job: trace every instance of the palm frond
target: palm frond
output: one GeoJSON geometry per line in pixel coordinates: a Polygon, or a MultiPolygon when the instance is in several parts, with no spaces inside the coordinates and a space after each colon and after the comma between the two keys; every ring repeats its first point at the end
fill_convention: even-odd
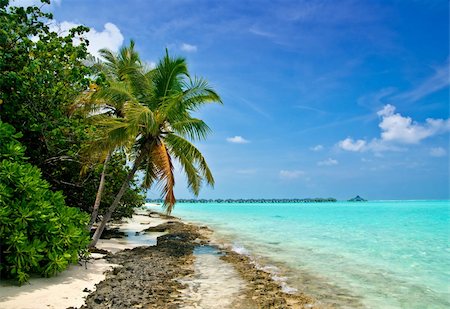
{"type": "Polygon", "coordinates": [[[178,92],[182,90],[181,83],[183,78],[189,76],[186,61],[185,59],[180,57],[174,58],[170,57],[166,49],[166,54],[164,58],[160,61],[155,69],[154,84],[155,82],[156,97],[160,98],[164,98],[178,92]]]}
{"type": "Polygon", "coordinates": [[[153,148],[153,161],[157,169],[157,177],[159,181],[163,183],[162,191],[163,191],[164,200],[163,207],[165,208],[166,212],[170,214],[175,204],[176,200],[174,195],[175,177],[174,179],[172,159],[169,152],[164,142],[160,141],[153,148]]]}
{"type": "Polygon", "coordinates": [[[196,77],[194,80],[189,79],[189,81],[181,83],[183,90],[172,94],[171,96],[164,97],[161,102],[159,107],[162,113],[164,113],[170,122],[178,121],[187,115],[188,117],[190,112],[198,110],[202,105],[210,103],[222,103],[220,96],[211,88],[210,88],[205,80],[196,77]]]}
{"type": "Polygon", "coordinates": [[[207,81],[201,78],[196,77],[193,79],[189,79],[189,82],[183,84],[184,88],[182,99],[184,108],[191,111],[197,110],[200,106],[209,103],[222,103],[220,96],[208,85],[207,81]]]}
{"type": "Polygon", "coordinates": [[[129,124],[126,119],[120,118],[109,118],[103,115],[104,119],[98,121],[97,124],[96,139],[93,140],[90,147],[94,153],[104,152],[109,151],[120,148],[124,148],[130,150],[131,146],[134,141],[130,132],[129,128],[129,124]]]}
{"type": "MultiPolygon", "coordinates": [[[[165,139],[165,141],[170,148],[171,153],[183,164],[182,161],[186,160],[192,163],[196,168],[199,172],[201,177],[205,180],[208,185],[214,186],[214,179],[207,163],[205,159],[199,150],[191,143],[185,139],[181,137],[174,134],[169,134],[165,139]]],[[[186,169],[185,172],[189,172],[186,169]]],[[[190,177],[187,175],[188,179],[190,177]]]]}
{"type": "Polygon", "coordinates": [[[127,102],[124,107],[124,111],[126,119],[128,126],[128,131],[130,135],[135,136],[143,135],[147,135],[157,130],[154,114],[147,106],[144,106],[136,102],[127,102]]]}
{"type": "Polygon", "coordinates": [[[144,174],[144,178],[142,183],[142,187],[146,189],[149,189],[157,179],[157,167],[151,159],[151,157],[153,150],[150,153],[150,157],[144,162],[144,166],[143,170],[144,174]]]}
{"type": "Polygon", "coordinates": [[[129,101],[135,100],[135,98],[131,92],[130,86],[123,82],[111,81],[109,87],[102,87],[97,90],[92,96],[92,101],[95,102],[99,106],[107,106],[115,110],[116,114],[117,115],[121,114],[125,103],[129,101]]]}
{"type": "Polygon", "coordinates": [[[174,122],[170,125],[171,129],[176,133],[183,136],[188,138],[193,141],[198,140],[204,140],[211,131],[208,125],[202,120],[195,118],[190,118],[186,117],[186,118],[180,121],[174,122]]]}

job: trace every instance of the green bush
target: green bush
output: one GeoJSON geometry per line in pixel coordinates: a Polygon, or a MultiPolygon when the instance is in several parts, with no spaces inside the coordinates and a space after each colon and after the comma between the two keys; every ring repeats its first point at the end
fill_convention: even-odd
{"type": "Polygon", "coordinates": [[[21,284],[27,281],[32,273],[44,276],[51,276],[67,268],[70,263],[77,263],[80,254],[86,254],[86,249],[89,242],[89,235],[86,229],[89,217],[76,208],[66,207],[63,195],[59,192],[54,192],[49,189],[49,184],[42,179],[40,170],[27,162],[23,155],[26,149],[15,139],[20,137],[13,127],[0,121],[0,276],[15,279],[21,284]]]}

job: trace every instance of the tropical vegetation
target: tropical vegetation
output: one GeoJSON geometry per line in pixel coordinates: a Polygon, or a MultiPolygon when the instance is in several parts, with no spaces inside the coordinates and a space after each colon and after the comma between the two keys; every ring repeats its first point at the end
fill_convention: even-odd
{"type": "Polygon", "coordinates": [[[86,247],[89,242],[89,234],[85,227],[89,217],[79,209],[66,206],[61,192],[53,192],[48,182],[43,179],[40,170],[26,161],[24,156],[25,148],[17,139],[22,137],[21,133],[16,133],[13,127],[0,121],[0,262],[0,274],[2,278],[14,278],[21,284],[28,280],[32,272],[46,276],[53,275],[63,270],[71,263],[77,262],[80,255],[86,253],[86,247]]]}
{"type": "Polygon", "coordinates": [[[146,69],[134,48],[134,42],[130,42],[130,46],[122,48],[118,55],[106,50],[101,51],[105,61],[100,70],[106,78],[107,85],[104,90],[99,90],[99,97],[109,101],[115,101],[114,105],[122,107],[124,117],[106,117],[98,119],[98,138],[92,142],[91,150],[108,154],[117,149],[125,149],[132,160],[133,166],[113,202],[104,216],[93,237],[91,245],[95,245],[112,214],[118,205],[130,181],[139,169],[144,175],[142,187],[149,188],[156,183],[161,185],[166,209],[169,214],[175,203],[174,188],[173,159],[177,159],[185,172],[188,182],[188,188],[197,196],[203,183],[214,185],[214,179],[203,155],[189,140],[201,140],[206,137],[210,129],[203,120],[192,117],[191,113],[205,104],[221,101],[218,95],[203,78],[191,78],[184,58],[171,58],[166,49],[166,55],[152,71],[146,69]]]}
{"type": "Polygon", "coordinates": [[[33,272],[47,277],[62,270],[87,252],[90,227],[101,218],[90,245],[95,245],[109,220],[132,215],[134,208],[144,203],[144,189],[160,188],[167,213],[175,206],[173,161],[178,160],[187,177],[189,189],[197,196],[203,184],[214,185],[214,179],[205,159],[192,142],[204,139],[211,129],[201,120],[194,117],[193,113],[206,103],[220,102],[220,98],[204,79],[190,76],[185,59],[169,56],[168,50],[155,69],[148,68],[140,58],[132,42],[117,53],[107,50],[101,51],[102,60],[94,59],[87,52],[88,41],[82,37],[88,28],[80,25],[64,34],[53,32],[49,26],[53,17],[36,6],[27,8],[10,6],[7,0],[0,1],[0,132],[0,275],[16,279],[20,283],[25,282],[33,272]]]}

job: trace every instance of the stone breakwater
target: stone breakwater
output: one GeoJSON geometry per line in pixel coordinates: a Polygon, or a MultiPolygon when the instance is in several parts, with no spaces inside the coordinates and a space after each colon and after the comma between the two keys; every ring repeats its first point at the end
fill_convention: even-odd
{"type": "MultiPolygon", "coordinates": [[[[88,295],[85,303],[81,308],[85,309],[128,308],[188,308],[192,305],[183,293],[187,287],[182,279],[193,278],[195,257],[193,253],[196,246],[208,244],[214,246],[208,236],[211,232],[208,228],[182,223],[172,217],[170,221],[148,229],[144,232],[166,232],[166,234],[157,238],[157,246],[143,247],[120,251],[115,254],[107,254],[106,258],[109,262],[120,265],[107,273],[105,279],[96,285],[96,290],[88,295]]],[[[249,258],[226,249],[220,249],[223,253],[221,259],[231,264],[247,284],[239,298],[234,301],[232,308],[250,309],[255,308],[321,308],[314,299],[301,293],[295,294],[290,294],[283,292],[279,284],[273,280],[270,274],[256,267],[249,258]]],[[[158,215],[150,212],[150,217],[158,215]]]]}

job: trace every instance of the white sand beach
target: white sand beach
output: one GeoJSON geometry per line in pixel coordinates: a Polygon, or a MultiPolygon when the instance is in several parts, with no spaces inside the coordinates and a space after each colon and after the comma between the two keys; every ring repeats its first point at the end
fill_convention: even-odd
{"type": "MultiPolygon", "coordinates": [[[[105,271],[112,269],[116,265],[108,263],[101,254],[92,253],[87,265],[72,265],[65,271],[54,277],[48,278],[33,278],[27,283],[22,286],[18,286],[9,281],[0,281],[0,308],[5,309],[55,309],[71,307],[79,307],[83,305],[84,299],[89,293],[95,289],[95,284],[101,281],[105,278],[105,271]]],[[[119,227],[122,232],[132,235],[149,227],[158,225],[166,222],[169,220],[155,217],[149,217],[146,212],[139,212],[131,218],[126,219],[120,224],[111,224],[109,228],[119,227]]],[[[150,235],[145,235],[141,237],[141,243],[137,240],[130,240],[129,238],[117,239],[101,239],[98,243],[97,248],[109,251],[114,253],[124,249],[131,249],[141,245],[143,239],[147,245],[156,245],[157,234],[150,235]]]]}

